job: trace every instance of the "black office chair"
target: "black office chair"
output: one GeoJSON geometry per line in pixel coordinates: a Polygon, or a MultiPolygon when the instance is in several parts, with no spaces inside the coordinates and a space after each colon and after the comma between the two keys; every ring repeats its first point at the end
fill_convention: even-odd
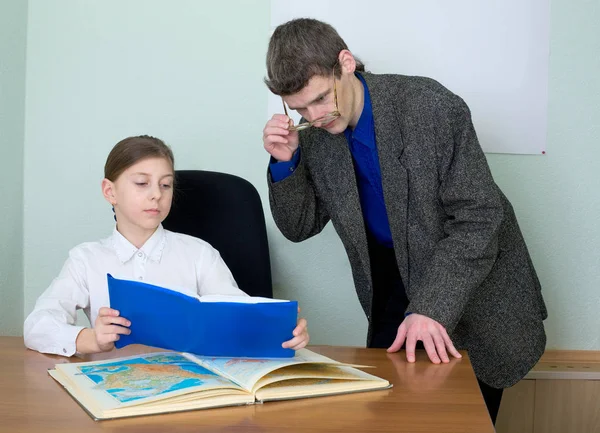
{"type": "Polygon", "coordinates": [[[203,239],[217,249],[232,273],[241,290],[252,296],[272,297],[272,285],[269,250],[263,209],[260,197],[254,186],[244,179],[234,175],[216,172],[195,170],[177,170],[176,174],[175,189],[172,208],[170,213],[163,223],[164,227],[169,230],[186,234],[203,239]]]}

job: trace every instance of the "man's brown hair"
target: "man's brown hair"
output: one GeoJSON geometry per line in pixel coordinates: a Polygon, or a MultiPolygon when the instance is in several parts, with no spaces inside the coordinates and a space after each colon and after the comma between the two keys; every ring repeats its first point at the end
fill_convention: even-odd
{"type": "MultiPolygon", "coordinates": [[[[338,79],[341,75],[341,69],[338,63],[338,56],[341,51],[349,48],[334,28],[328,24],[311,18],[302,18],[292,20],[278,26],[271,37],[268,48],[266,64],[268,77],[264,81],[273,94],[284,96],[296,93],[304,88],[313,76],[330,76],[333,70],[338,79]]],[[[364,71],[364,65],[357,60],[356,71],[364,71]]]]}

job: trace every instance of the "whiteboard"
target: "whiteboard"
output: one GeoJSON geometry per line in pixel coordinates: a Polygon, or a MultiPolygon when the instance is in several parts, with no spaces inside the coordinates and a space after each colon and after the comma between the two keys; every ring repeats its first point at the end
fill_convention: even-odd
{"type": "MultiPolygon", "coordinates": [[[[294,18],[307,17],[319,19],[333,25],[349,47],[350,51],[365,63],[367,70],[374,73],[393,73],[425,76],[434,78],[466,101],[470,108],[480,143],[486,153],[545,154],[547,129],[547,105],[549,42],[549,0],[372,0],[368,2],[353,0],[305,0],[301,2],[285,0],[271,0],[271,32],[280,24],[294,18]]],[[[269,93],[268,118],[282,111],[281,99],[269,93]]]]}

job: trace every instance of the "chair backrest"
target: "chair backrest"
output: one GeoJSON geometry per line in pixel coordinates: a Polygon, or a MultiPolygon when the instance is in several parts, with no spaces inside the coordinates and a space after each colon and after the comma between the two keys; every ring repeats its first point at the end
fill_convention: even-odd
{"type": "Polygon", "coordinates": [[[220,252],[221,256],[231,271],[240,289],[252,296],[272,297],[272,285],[269,250],[264,214],[260,197],[254,186],[246,180],[234,175],[216,172],[196,170],[177,170],[173,205],[170,213],[163,223],[164,227],[169,230],[186,234],[203,239],[220,252]]]}

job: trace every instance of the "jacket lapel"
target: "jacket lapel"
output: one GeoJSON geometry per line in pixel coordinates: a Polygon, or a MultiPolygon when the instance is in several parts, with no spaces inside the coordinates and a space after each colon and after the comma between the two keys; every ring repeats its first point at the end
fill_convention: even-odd
{"type": "Polygon", "coordinates": [[[322,164],[323,172],[323,178],[327,180],[327,189],[330,191],[334,222],[337,222],[336,229],[343,236],[349,238],[357,251],[367,275],[370,275],[370,262],[367,245],[367,239],[352,158],[347,141],[344,134],[333,135],[323,132],[319,160],[322,164]]]}
{"type": "Polygon", "coordinates": [[[372,105],[379,161],[382,177],[382,183],[388,218],[393,239],[396,257],[403,282],[408,291],[409,282],[408,250],[407,241],[408,195],[409,182],[407,170],[402,163],[404,148],[399,118],[392,98],[388,98],[389,92],[381,78],[367,73],[363,75],[369,89],[372,105]]]}

